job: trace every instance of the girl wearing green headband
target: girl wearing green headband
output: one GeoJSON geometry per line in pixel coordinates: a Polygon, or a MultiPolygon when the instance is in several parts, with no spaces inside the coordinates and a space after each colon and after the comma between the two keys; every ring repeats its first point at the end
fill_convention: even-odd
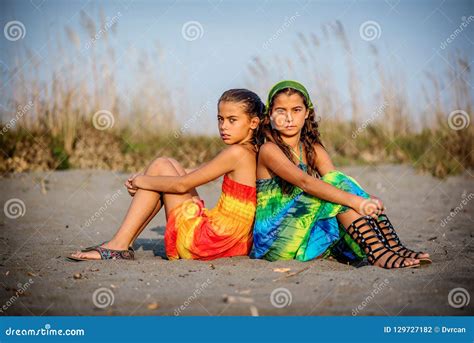
{"type": "Polygon", "coordinates": [[[268,260],[293,259],[305,261],[320,257],[332,256],[345,262],[359,263],[366,257],[370,264],[385,268],[404,268],[418,267],[421,261],[430,263],[429,255],[412,251],[403,246],[384,211],[383,203],[378,199],[369,196],[353,178],[335,169],[330,158],[321,142],[313,104],[305,87],[296,81],[283,81],[276,84],[269,92],[263,126],[266,142],[260,147],[257,170],[257,208],[254,227],[254,243],[251,256],[255,258],[264,258],[268,260]]]}

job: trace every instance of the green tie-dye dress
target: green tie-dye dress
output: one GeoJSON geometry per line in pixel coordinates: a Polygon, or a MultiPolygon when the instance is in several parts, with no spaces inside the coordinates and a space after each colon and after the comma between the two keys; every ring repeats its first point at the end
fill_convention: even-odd
{"type": "MultiPolygon", "coordinates": [[[[364,259],[365,255],[361,249],[350,237],[336,219],[336,215],[346,211],[347,207],[319,199],[304,192],[295,186],[289,194],[283,194],[280,177],[276,176],[270,179],[257,179],[257,206],[254,227],[254,241],[251,253],[251,258],[262,258],[272,261],[294,259],[302,261],[307,261],[315,258],[332,256],[344,262],[357,263],[364,259]]],[[[335,169],[325,175],[320,179],[342,190],[367,198],[370,197],[353,178],[335,169]]],[[[306,172],[307,166],[300,161],[298,167],[306,172]]]]}

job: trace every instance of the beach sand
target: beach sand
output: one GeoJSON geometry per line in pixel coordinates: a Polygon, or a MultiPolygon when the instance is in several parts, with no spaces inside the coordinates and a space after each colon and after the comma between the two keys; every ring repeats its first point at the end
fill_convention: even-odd
{"type": "MultiPolygon", "coordinates": [[[[417,269],[389,270],[368,266],[357,268],[328,260],[271,262],[244,257],[226,258],[210,261],[168,261],[164,256],[163,240],[165,220],[164,209],[155,217],[135,243],[136,261],[102,261],[73,263],[64,258],[69,252],[110,239],[123,218],[131,199],[122,184],[128,175],[108,171],[80,170],[17,174],[0,179],[1,199],[4,209],[0,226],[0,307],[0,315],[202,315],[207,316],[264,315],[473,315],[474,244],[474,182],[470,173],[441,180],[417,172],[405,164],[340,168],[357,179],[368,192],[381,198],[387,208],[387,212],[402,240],[408,247],[429,252],[434,262],[429,266],[417,269]]],[[[198,189],[208,208],[214,206],[220,193],[221,179],[198,189]]]]}

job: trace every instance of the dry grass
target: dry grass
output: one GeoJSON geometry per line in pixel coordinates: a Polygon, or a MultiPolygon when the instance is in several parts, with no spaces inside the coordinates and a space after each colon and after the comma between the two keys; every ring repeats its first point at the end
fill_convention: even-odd
{"type": "Polygon", "coordinates": [[[264,95],[269,86],[281,79],[304,79],[307,87],[313,95],[318,117],[322,118],[320,126],[323,141],[333,153],[337,164],[362,163],[411,163],[416,167],[440,177],[474,168],[474,128],[472,124],[460,130],[454,130],[449,125],[449,113],[461,109],[469,116],[474,108],[468,81],[472,76],[468,57],[459,54],[448,59],[451,65],[442,76],[420,70],[420,91],[424,96],[423,100],[415,99],[424,110],[415,114],[407,92],[407,82],[402,72],[403,66],[398,66],[395,60],[383,60],[375,45],[370,45],[366,54],[371,54],[373,62],[372,66],[362,66],[354,58],[352,46],[341,22],[321,26],[321,33],[298,34],[292,47],[297,56],[283,59],[278,55],[265,59],[256,56],[248,66],[246,85],[264,95]],[[335,68],[341,68],[347,82],[347,91],[343,92],[335,86],[336,75],[335,68]],[[373,94],[362,94],[362,82],[370,83],[373,94]],[[345,64],[323,64],[325,60],[336,61],[342,56],[345,64]],[[369,70],[358,70],[356,66],[369,70]],[[322,55],[332,57],[322,59],[322,55]]]}
{"type": "MultiPolygon", "coordinates": [[[[187,167],[193,167],[213,157],[225,145],[216,137],[190,136],[187,132],[176,137],[173,133],[180,129],[171,100],[174,94],[162,81],[165,77],[160,69],[163,50],[157,45],[153,54],[141,53],[135,72],[135,82],[125,96],[118,91],[114,72],[123,61],[123,56],[118,56],[110,43],[120,22],[119,17],[117,22],[100,37],[100,44],[94,43],[84,50],[85,43],[80,41],[80,35],[69,27],[65,29],[65,40],[57,39],[58,45],[49,49],[57,52],[58,66],[51,75],[40,77],[44,62],[40,61],[35,54],[27,50],[16,54],[25,53],[31,64],[11,69],[12,86],[8,95],[10,112],[2,114],[4,118],[16,117],[15,122],[0,134],[0,171],[4,173],[38,170],[77,168],[95,168],[132,171],[139,170],[155,157],[164,155],[176,157],[187,167]],[[105,110],[112,112],[114,125],[103,131],[95,128],[93,124],[94,112],[105,110]],[[30,102],[31,108],[23,110],[30,102]]],[[[473,124],[458,132],[448,127],[448,113],[460,109],[472,114],[473,105],[467,82],[471,72],[467,57],[451,56],[450,63],[455,67],[442,76],[426,73],[422,85],[425,107],[423,113],[412,113],[402,74],[389,68],[390,61],[383,61],[374,45],[369,50],[374,60],[370,77],[375,77],[374,92],[370,97],[363,97],[361,81],[372,82],[353,58],[353,48],[341,23],[322,26],[321,33],[298,34],[293,47],[297,54],[295,58],[276,55],[268,61],[255,56],[245,80],[247,87],[264,95],[276,80],[304,74],[309,89],[316,95],[317,111],[323,119],[321,125],[323,140],[334,155],[337,164],[364,163],[410,163],[439,177],[474,168],[473,146],[474,142],[473,124]],[[347,92],[341,92],[336,86],[334,68],[344,68],[347,81],[347,92]],[[323,65],[320,58],[321,54],[343,56],[344,64],[323,65]]],[[[95,20],[83,11],[81,15],[81,29],[92,39],[105,23],[104,15],[99,11],[95,20]]]]}

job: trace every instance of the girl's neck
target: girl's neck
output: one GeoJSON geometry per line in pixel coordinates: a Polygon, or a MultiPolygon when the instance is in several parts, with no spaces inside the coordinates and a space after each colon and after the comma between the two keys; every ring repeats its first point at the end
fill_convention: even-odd
{"type": "Polygon", "coordinates": [[[298,148],[301,135],[299,134],[292,137],[281,137],[281,138],[283,141],[285,143],[295,150],[295,152],[298,148]]]}

